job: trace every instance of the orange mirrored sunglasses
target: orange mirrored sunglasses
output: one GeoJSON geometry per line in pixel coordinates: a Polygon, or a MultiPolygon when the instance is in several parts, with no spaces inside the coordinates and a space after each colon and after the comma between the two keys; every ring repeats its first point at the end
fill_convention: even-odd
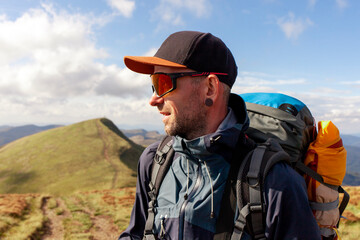
{"type": "Polygon", "coordinates": [[[159,98],[165,95],[170,92],[174,91],[176,88],[176,80],[181,77],[188,76],[194,77],[207,76],[212,74],[217,75],[228,75],[227,73],[205,72],[189,72],[169,73],[158,72],[151,75],[152,85],[153,92],[155,92],[159,98]]]}

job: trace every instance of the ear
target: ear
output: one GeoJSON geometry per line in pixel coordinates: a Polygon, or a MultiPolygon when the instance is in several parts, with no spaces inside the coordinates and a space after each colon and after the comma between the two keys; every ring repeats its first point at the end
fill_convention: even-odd
{"type": "Polygon", "coordinates": [[[218,78],[216,75],[215,75],[212,74],[207,77],[206,82],[207,86],[206,84],[207,89],[206,94],[206,98],[209,98],[213,100],[215,102],[218,97],[220,92],[220,88],[222,87],[218,78]]]}

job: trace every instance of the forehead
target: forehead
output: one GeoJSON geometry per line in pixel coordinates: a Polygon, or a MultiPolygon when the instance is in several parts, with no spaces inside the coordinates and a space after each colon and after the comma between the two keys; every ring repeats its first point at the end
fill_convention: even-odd
{"type": "Polygon", "coordinates": [[[179,68],[163,66],[154,66],[154,73],[159,72],[169,73],[184,72],[193,72],[195,71],[187,68],[179,68]]]}

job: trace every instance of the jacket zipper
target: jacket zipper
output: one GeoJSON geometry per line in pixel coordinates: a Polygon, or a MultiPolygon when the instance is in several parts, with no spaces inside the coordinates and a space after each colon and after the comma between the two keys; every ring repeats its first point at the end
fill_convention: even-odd
{"type": "Polygon", "coordinates": [[[201,163],[198,163],[197,178],[194,187],[183,203],[180,210],[179,219],[179,240],[183,240],[184,230],[185,212],[189,199],[195,194],[200,185],[202,177],[201,167],[201,163]]]}

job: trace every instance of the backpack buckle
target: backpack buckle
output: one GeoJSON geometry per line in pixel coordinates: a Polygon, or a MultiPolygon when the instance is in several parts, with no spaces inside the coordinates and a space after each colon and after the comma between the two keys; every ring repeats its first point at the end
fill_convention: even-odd
{"type": "Polygon", "coordinates": [[[255,188],[256,188],[260,186],[259,177],[255,177],[247,176],[247,183],[248,183],[250,187],[255,188]]]}
{"type": "Polygon", "coordinates": [[[262,213],[264,208],[263,204],[261,203],[250,203],[249,208],[250,212],[255,213],[262,213]]]}
{"type": "Polygon", "coordinates": [[[162,165],[165,159],[164,155],[167,154],[162,152],[157,152],[154,158],[154,160],[157,164],[162,165]]]}

